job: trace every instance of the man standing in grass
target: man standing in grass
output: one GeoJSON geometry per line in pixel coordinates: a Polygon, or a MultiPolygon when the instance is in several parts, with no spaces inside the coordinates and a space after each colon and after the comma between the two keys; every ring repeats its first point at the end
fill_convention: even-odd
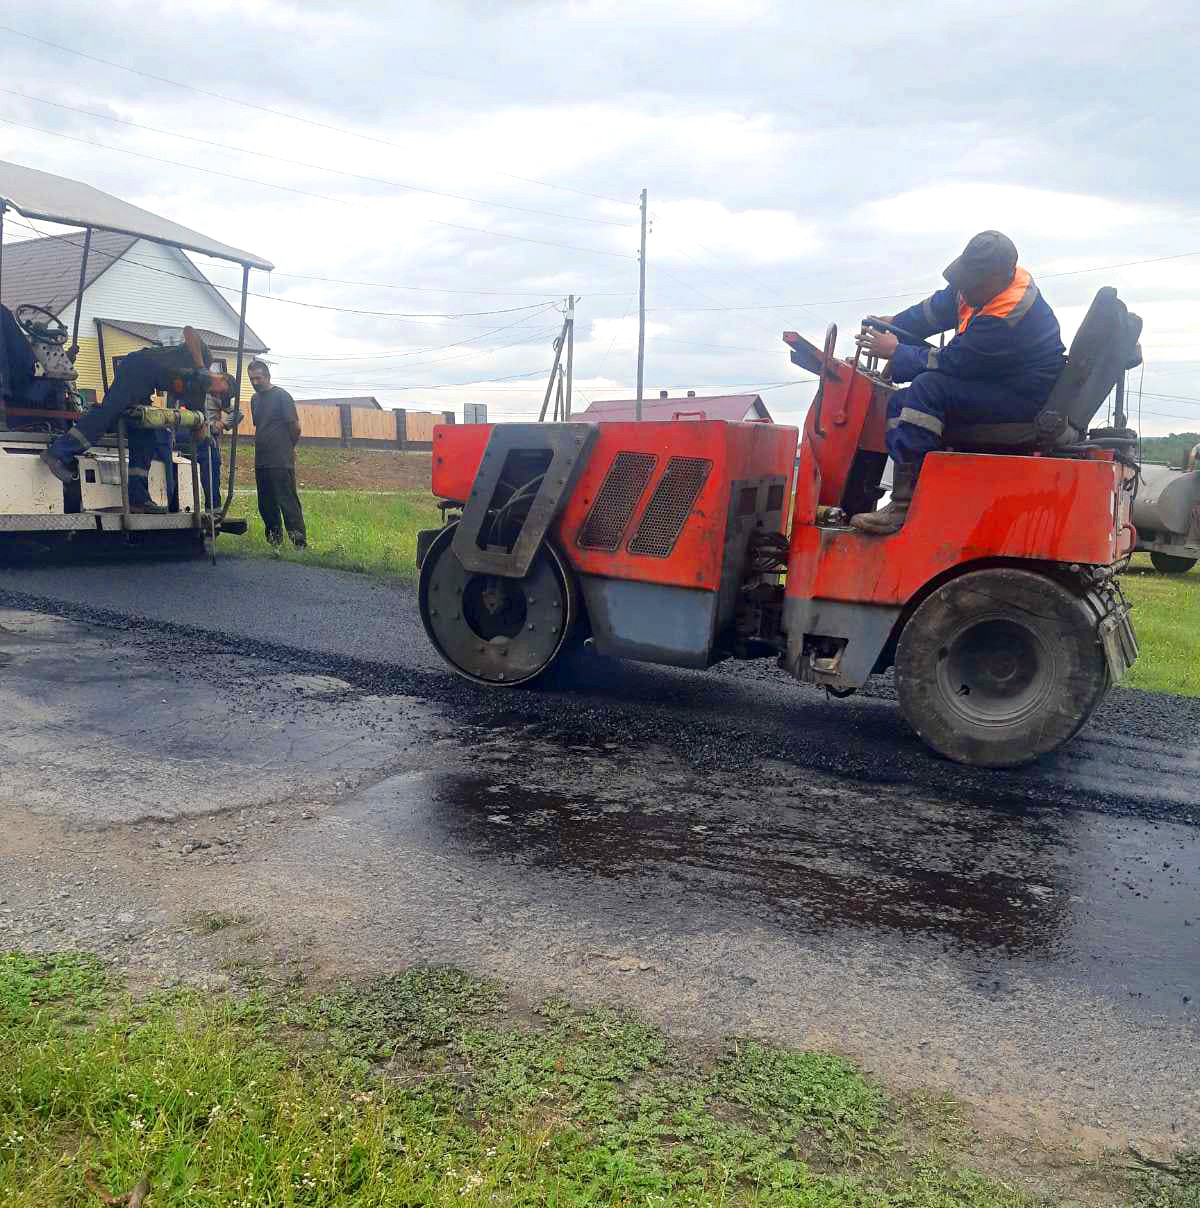
{"type": "Polygon", "coordinates": [[[302,433],[294,400],[288,392],[272,384],[269,369],[265,362],[256,359],[249,364],[249,376],[254,392],[251,402],[251,413],[255,428],[255,476],[259,511],[265,525],[267,542],[274,546],[282,545],[284,528],[297,549],[306,547],[306,532],[302,510],[296,489],[295,448],[302,433]]]}

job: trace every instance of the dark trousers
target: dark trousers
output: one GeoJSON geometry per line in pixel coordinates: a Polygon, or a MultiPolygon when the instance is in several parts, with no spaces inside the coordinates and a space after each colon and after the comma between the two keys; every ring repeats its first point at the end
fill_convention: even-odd
{"type": "Polygon", "coordinates": [[[221,501],[220,483],[221,459],[220,449],[217,441],[210,436],[200,441],[195,454],[205,510],[213,510],[214,505],[219,508],[221,501]]]}
{"type": "MultiPolygon", "coordinates": [[[[179,511],[178,492],[178,484],[173,456],[175,446],[174,433],[169,429],[156,429],[152,433],[154,448],[154,459],[162,462],[164,470],[167,505],[171,512],[179,511]]],[[[130,465],[131,503],[140,502],[134,495],[133,487],[134,473],[133,464],[135,459],[132,440],[134,430],[130,430],[130,465]]]]}
{"type": "Polygon", "coordinates": [[[953,423],[983,424],[1033,421],[1045,403],[1022,397],[1013,386],[993,381],[958,378],[938,371],[919,374],[906,389],[897,390],[889,399],[887,442],[889,452],[896,463],[920,464],[926,453],[941,447],[944,428],[953,423]]]}
{"type": "MultiPolygon", "coordinates": [[[[119,418],[129,407],[147,402],[151,394],[157,389],[164,372],[160,364],[148,355],[152,350],[147,349],[132,353],[123,359],[102,402],[86,411],[70,432],[57,439],[51,446],[51,453],[63,460],[68,460],[97,441],[106,431],[115,430],[119,418]]],[[[153,447],[154,441],[152,435],[149,442],[153,447]]]]}
{"type": "Polygon", "coordinates": [[[256,467],[255,474],[259,510],[269,539],[281,539],[284,527],[293,539],[306,539],[306,533],[301,505],[297,494],[295,470],[291,468],[256,467]]]}

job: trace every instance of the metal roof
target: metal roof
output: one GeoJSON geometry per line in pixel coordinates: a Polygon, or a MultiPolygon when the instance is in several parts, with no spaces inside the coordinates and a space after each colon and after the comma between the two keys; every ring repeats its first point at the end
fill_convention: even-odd
{"type": "Polygon", "coordinates": [[[79,227],[86,227],[142,238],[268,271],[274,267],[272,263],[253,254],[220,242],[126,202],[84,183],[0,160],[0,202],[27,217],[79,227]]]}
{"type": "MultiPolygon", "coordinates": [[[[717,396],[693,396],[644,399],[642,403],[642,420],[672,420],[677,416],[683,420],[703,419],[736,422],[751,421],[774,422],[758,394],[740,394],[717,396]]],[[[599,400],[589,405],[584,411],[575,413],[572,418],[591,421],[630,421],[635,419],[637,400],[599,400]]]]}
{"type": "MultiPolygon", "coordinates": [[[[4,244],[2,281],[0,285],[0,302],[11,309],[21,304],[33,304],[43,306],[57,314],[72,302],[78,294],[81,254],[81,237],[51,237],[4,244]]],[[[137,238],[128,235],[98,231],[93,234],[85,282],[86,289],[109,267],[132,247],[137,238]]]]}
{"type": "MultiPolygon", "coordinates": [[[[155,344],[177,344],[182,338],[182,327],[136,321],[101,318],[100,323],[155,344]]],[[[212,352],[237,351],[237,337],[199,328],[193,328],[212,352]]],[[[246,330],[245,351],[251,354],[258,354],[268,350],[260,338],[247,326],[246,330]]],[[[4,269],[7,275],[7,259],[4,269]]]]}

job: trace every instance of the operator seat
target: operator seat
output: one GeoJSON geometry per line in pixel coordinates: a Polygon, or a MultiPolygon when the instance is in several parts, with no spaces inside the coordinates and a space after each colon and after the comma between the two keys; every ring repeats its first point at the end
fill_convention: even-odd
{"type": "Polygon", "coordinates": [[[1129,312],[1112,287],[1099,289],[1070,347],[1067,362],[1044,407],[1031,423],[1013,423],[948,425],[944,435],[944,447],[963,452],[989,452],[1052,449],[1076,444],[1085,439],[1092,420],[1125,371],[1141,363],[1139,340],[1142,328],[1142,318],[1129,312]]]}

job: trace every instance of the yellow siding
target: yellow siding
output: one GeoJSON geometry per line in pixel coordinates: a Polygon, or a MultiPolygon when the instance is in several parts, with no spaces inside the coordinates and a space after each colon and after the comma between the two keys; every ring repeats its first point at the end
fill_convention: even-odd
{"type": "MultiPolygon", "coordinates": [[[[98,399],[103,397],[103,385],[100,372],[99,343],[96,337],[85,338],[81,335],[78,355],[75,363],[78,374],[77,388],[94,390],[98,399]]],[[[113,360],[143,348],[154,346],[151,342],[105,324],[103,328],[105,358],[109,385],[112,381],[114,373],[113,360]]],[[[251,356],[246,354],[244,361],[240,396],[244,404],[252,392],[248,376],[248,366],[251,356]]],[[[217,354],[227,361],[230,374],[234,370],[236,361],[235,354],[217,354]]]]}
{"type": "MultiPolygon", "coordinates": [[[[78,374],[77,388],[94,390],[98,399],[102,397],[104,389],[100,371],[99,344],[96,337],[85,338],[81,335],[78,355],[75,363],[78,374]]],[[[123,356],[139,349],[152,346],[149,341],[109,328],[106,324],[104,331],[105,356],[108,380],[111,385],[113,374],[113,358],[123,356]]]]}
{"type": "MultiPolygon", "coordinates": [[[[239,395],[243,410],[248,414],[248,402],[253,393],[253,389],[250,383],[248,373],[249,361],[254,358],[248,351],[244,356],[239,395]]],[[[236,353],[230,352],[214,353],[215,358],[225,360],[228,366],[228,372],[232,375],[236,367],[236,353]]]]}

